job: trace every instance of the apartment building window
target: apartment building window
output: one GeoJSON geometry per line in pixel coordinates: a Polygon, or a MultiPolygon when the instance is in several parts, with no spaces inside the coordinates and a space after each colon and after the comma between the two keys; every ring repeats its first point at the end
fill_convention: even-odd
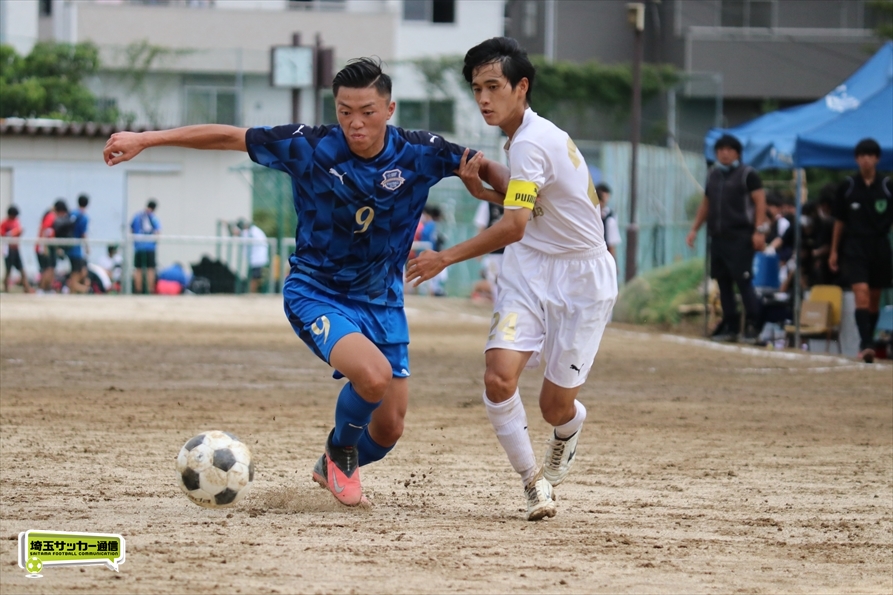
{"type": "Polygon", "coordinates": [[[398,113],[400,126],[405,129],[414,130],[420,129],[443,133],[449,133],[454,132],[454,100],[398,100],[398,113]]]}
{"type": "Polygon", "coordinates": [[[537,16],[538,18],[537,0],[528,0],[524,3],[523,7],[522,30],[524,37],[531,38],[537,36],[537,16]]]}
{"type": "Polygon", "coordinates": [[[774,27],[775,4],[777,0],[721,0],[721,8],[720,23],[722,27],[743,28],[741,27],[770,28],[774,27]]]}
{"type": "Polygon", "coordinates": [[[211,123],[233,125],[237,125],[237,90],[232,88],[186,86],[185,91],[186,108],[185,113],[185,124],[189,125],[196,124],[211,123]]]}
{"type": "Polygon", "coordinates": [[[52,16],[52,8],[53,0],[39,0],[39,16],[52,16]]]}
{"type": "Polygon", "coordinates": [[[455,0],[404,0],[403,9],[403,19],[409,21],[423,21],[435,23],[455,23],[455,0]]]}

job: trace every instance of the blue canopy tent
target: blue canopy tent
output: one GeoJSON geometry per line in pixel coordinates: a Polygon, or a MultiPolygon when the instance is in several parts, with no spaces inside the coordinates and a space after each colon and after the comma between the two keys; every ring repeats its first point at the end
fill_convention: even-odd
{"type": "Polygon", "coordinates": [[[705,137],[704,154],[709,163],[715,160],[713,145],[722,134],[732,134],[741,141],[743,148],[742,161],[757,169],[788,169],[806,167],[824,167],[838,169],[851,169],[855,167],[852,150],[861,138],[872,137],[880,143],[882,150],[881,170],[893,170],[893,41],[889,41],[846,81],[822,98],[814,102],[773,112],[731,129],[712,128],[705,137]]]}
{"type": "MultiPolygon", "coordinates": [[[[802,196],[802,178],[798,169],[808,167],[836,169],[855,169],[853,149],[860,139],[872,137],[880,144],[882,153],[878,168],[883,171],[893,170],[893,41],[888,41],[846,81],[822,98],[814,102],[773,112],[731,129],[712,128],[705,137],[704,154],[709,163],[715,160],[714,144],[722,134],[731,134],[740,140],[743,148],[742,161],[757,169],[797,169],[797,196],[802,196]]],[[[794,296],[794,318],[797,329],[795,340],[799,345],[800,272],[798,267],[794,296]]],[[[798,199],[795,223],[795,254],[799,253],[801,204],[798,199]]]]}

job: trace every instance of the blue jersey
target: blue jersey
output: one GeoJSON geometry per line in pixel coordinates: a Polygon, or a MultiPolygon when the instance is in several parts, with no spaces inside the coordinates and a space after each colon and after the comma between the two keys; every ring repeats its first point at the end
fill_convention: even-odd
{"type": "MultiPolygon", "coordinates": [[[[150,235],[155,233],[161,230],[161,225],[157,217],[147,209],[136,214],[132,219],[130,227],[133,234],[150,235]]],[[[153,241],[138,241],[134,243],[134,251],[155,251],[157,244],[153,241]]]]}
{"type": "MultiPolygon", "coordinates": [[[[72,215],[74,222],[72,237],[80,239],[85,237],[86,235],[89,223],[89,218],[86,212],[82,210],[77,210],[72,215]]],[[[81,245],[69,247],[66,253],[71,257],[83,258],[83,251],[81,245]]]]}
{"type": "Polygon", "coordinates": [[[388,125],[384,149],[376,156],[367,160],[356,156],[349,149],[341,128],[336,125],[316,127],[294,124],[270,128],[251,128],[245,136],[250,158],[259,164],[291,174],[293,183],[294,205],[297,214],[296,249],[290,260],[293,275],[327,293],[365,302],[390,306],[403,306],[403,269],[430,188],[443,178],[454,175],[465,149],[429,132],[408,131],[388,125]]]}

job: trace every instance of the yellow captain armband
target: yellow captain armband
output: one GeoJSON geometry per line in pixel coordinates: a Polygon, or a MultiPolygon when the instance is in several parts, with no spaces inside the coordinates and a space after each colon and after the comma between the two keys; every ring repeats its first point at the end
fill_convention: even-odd
{"type": "Polygon", "coordinates": [[[533,210],[536,200],[538,189],[536,183],[520,180],[510,180],[504,202],[504,207],[521,207],[533,210]]]}

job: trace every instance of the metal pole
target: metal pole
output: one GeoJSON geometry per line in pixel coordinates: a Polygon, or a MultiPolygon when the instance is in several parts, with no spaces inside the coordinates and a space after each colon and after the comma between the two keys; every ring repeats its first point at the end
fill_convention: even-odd
{"type": "Polygon", "coordinates": [[[547,62],[552,63],[556,58],[556,0],[545,0],[544,30],[544,52],[547,62]]]}
{"type": "Polygon", "coordinates": [[[704,280],[704,337],[710,337],[709,314],[709,297],[711,277],[710,271],[711,257],[710,259],[711,247],[711,237],[709,233],[705,233],[705,257],[704,280]]]}
{"type": "Polygon", "coordinates": [[[644,5],[640,3],[628,4],[631,20],[635,15],[634,30],[634,47],[631,127],[632,131],[631,138],[632,147],[630,174],[630,221],[627,231],[627,246],[625,279],[627,283],[637,275],[637,268],[638,231],[636,206],[637,200],[637,174],[638,148],[641,124],[641,66],[643,50],[644,5]]]}
{"type": "Polygon", "coordinates": [[[794,304],[793,313],[795,328],[795,347],[799,349],[801,338],[800,318],[801,298],[801,264],[800,257],[801,235],[801,225],[800,221],[802,209],[801,201],[803,182],[803,170],[799,168],[796,171],[795,219],[794,223],[795,233],[794,256],[795,267],[794,286],[794,304]]]}
{"type": "MultiPolygon", "coordinates": [[[[294,88],[292,91],[292,123],[296,123],[300,122],[300,89],[294,88]]],[[[301,45],[301,33],[293,33],[292,38],[292,45],[296,47],[301,45]]]]}

